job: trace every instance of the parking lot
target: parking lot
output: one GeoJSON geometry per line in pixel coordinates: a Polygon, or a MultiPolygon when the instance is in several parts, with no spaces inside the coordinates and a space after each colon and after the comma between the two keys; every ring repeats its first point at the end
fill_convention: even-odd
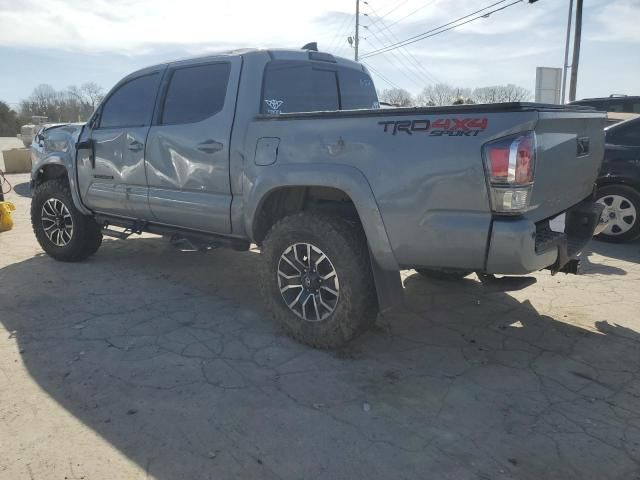
{"type": "Polygon", "coordinates": [[[583,256],[583,276],[535,274],[536,285],[508,292],[501,283],[484,288],[474,275],[461,282],[426,281],[411,270],[403,272],[407,310],[379,318],[375,328],[341,351],[325,352],[302,346],[282,335],[267,317],[257,291],[255,273],[260,254],[217,250],[205,254],[177,251],[163,238],[147,235],[123,241],[106,239],[99,253],[83,264],[58,263],[42,253],[30,229],[28,175],[10,175],[16,190],[7,196],[16,206],[14,230],[0,234],[0,473],[2,479],[275,479],[355,478],[514,479],[640,479],[640,243],[617,245],[594,242],[583,256]]]}

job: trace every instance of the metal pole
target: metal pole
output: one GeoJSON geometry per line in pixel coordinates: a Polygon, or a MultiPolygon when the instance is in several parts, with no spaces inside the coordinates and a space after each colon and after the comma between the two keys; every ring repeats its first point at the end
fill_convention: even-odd
{"type": "Polygon", "coordinates": [[[569,48],[571,28],[572,18],[572,14],[573,0],[569,0],[569,9],[567,27],[565,49],[564,62],[563,67],[563,71],[561,95],[561,103],[564,105],[565,101],[566,81],[567,77],[568,62],[569,48]]]}
{"type": "Polygon", "coordinates": [[[355,61],[358,61],[359,36],[359,6],[360,0],[356,0],[356,5],[355,26],[355,36],[354,40],[355,54],[355,58],[354,56],[355,61]]]}
{"type": "Polygon", "coordinates": [[[569,101],[575,101],[576,96],[577,80],[579,61],[581,38],[582,20],[583,0],[576,0],[576,17],[574,34],[573,55],[570,81],[569,96],[569,101]]]}

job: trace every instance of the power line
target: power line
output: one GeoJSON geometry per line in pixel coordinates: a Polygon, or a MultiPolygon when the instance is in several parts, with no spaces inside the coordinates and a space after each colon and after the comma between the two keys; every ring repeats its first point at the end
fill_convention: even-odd
{"type": "MultiPolygon", "coordinates": [[[[378,22],[408,2],[410,0],[404,0],[398,4],[393,8],[389,11],[380,17],[375,21],[370,25],[372,25],[378,22]]],[[[368,2],[364,1],[363,3],[370,7],[371,8],[368,2]]]]}
{"type": "Polygon", "coordinates": [[[345,27],[349,27],[352,17],[351,15],[346,14],[342,22],[339,27],[335,30],[335,34],[329,43],[327,50],[333,50],[337,48],[340,43],[340,38],[344,35],[345,27]]]}
{"type": "Polygon", "coordinates": [[[402,41],[387,46],[387,47],[369,52],[362,56],[364,58],[380,54],[390,50],[418,42],[466,24],[479,19],[484,18],[492,14],[522,2],[522,0],[516,0],[511,3],[485,13],[479,16],[470,19],[464,22],[458,23],[461,20],[465,19],[497,5],[503,3],[508,0],[501,0],[474,12],[422,33],[408,38],[402,41]],[[450,24],[451,26],[447,28],[443,28],[449,26],[450,24]]]}
{"type": "Polygon", "coordinates": [[[411,16],[429,6],[436,2],[438,0],[431,0],[431,1],[414,10],[408,14],[392,22],[388,27],[390,27],[411,16]]]}
{"type": "Polygon", "coordinates": [[[362,61],[361,63],[363,63],[366,67],[372,71],[386,83],[393,88],[400,89],[402,89],[396,85],[383,75],[376,69],[366,62],[362,61]]]}
{"type": "MultiPolygon", "coordinates": [[[[400,72],[403,73],[406,78],[411,81],[422,89],[425,85],[424,79],[423,79],[415,72],[413,67],[404,62],[404,61],[401,57],[397,56],[395,50],[388,53],[390,53],[393,60],[401,67],[400,72]],[[410,78],[409,74],[410,73],[415,76],[410,78]]],[[[367,27],[365,27],[382,46],[384,47],[384,43],[380,39],[373,30],[371,30],[367,27]]]]}
{"type": "MultiPolygon", "coordinates": [[[[430,82],[437,83],[442,83],[436,77],[426,70],[409,50],[405,48],[399,50],[400,55],[401,54],[423,74],[430,82]]],[[[400,41],[394,33],[382,20],[382,17],[379,17],[381,24],[384,29],[379,29],[380,33],[391,43],[400,41]],[[385,30],[389,32],[389,36],[385,31],[385,30]]],[[[367,4],[374,15],[378,16],[377,12],[371,5],[367,4]]],[[[373,25],[372,23],[369,27],[373,25]]]]}

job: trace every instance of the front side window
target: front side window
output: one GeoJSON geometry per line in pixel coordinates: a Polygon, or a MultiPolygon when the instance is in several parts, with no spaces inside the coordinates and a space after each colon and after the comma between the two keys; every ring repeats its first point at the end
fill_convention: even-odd
{"type": "Polygon", "coordinates": [[[120,86],[107,100],[103,106],[100,121],[100,128],[128,127],[149,125],[152,116],[159,80],[159,75],[155,73],[136,78],[120,86]]]}
{"type": "Polygon", "coordinates": [[[314,66],[310,62],[292,61],[272,61],[266,67],[264,77],[263,99],[261,107],[262,113],[276,114],[283,113],[339,110],[338,85],[335,71],[314,66]]]}
{"type": "Polygon", "coordinates": [[[379,106],[377,95],[374,84],[369,75],[362,71],[350,68],[341,68],[338,73],[340,86],[341,104],[342,109],[377,109],[379,106]]]}
{"type": "Polygon", "coordinates": [[[222,110],[226,95],[230,69],[230,63],[218,63],[193,66],[176,69],[172,74],[165,98],[161,120],[161,124],[193,123],[201,121],[222,110]]]}

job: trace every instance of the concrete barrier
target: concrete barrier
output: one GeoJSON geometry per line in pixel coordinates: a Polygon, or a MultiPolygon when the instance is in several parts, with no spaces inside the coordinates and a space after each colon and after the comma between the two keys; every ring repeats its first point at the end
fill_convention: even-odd
{"type": "Polygon", "coordinates": [[[2,153],[4,161],[4,173],[30,173],[32,165],[30,149],[26,148],[15,148],[10,150],[4,150],[2,153]]]}

